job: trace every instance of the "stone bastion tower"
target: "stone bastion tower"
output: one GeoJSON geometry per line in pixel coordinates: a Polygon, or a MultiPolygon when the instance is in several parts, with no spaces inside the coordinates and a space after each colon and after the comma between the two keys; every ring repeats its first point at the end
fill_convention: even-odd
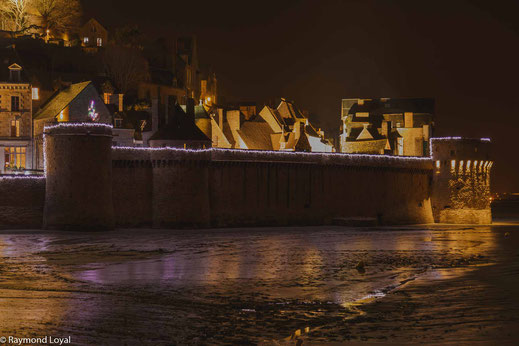
{"type": "Polygon", "coordinates": [[[433,214],[436,223],[473,224],[490,224],[492,220],[490,204],[490,174],[493,163],[491,159],[491,143],[489,139],[465,139],[454,137],[446,138],[431,138],[431,153],[434,167],[433,176],[432,202],[433,214]]]}
{"type": "Polygon", "coordinates": [[[44,145],[46,180],[46,188],[43,227],[47,229],[80,230],[102,230],[111,229],[115,227],[114,210],[112,196],[112,162],[111,157],[112,131],[110,126],[96,123],[74,124],[64,123],[48,127],[44,129],[45,139],[44,145]]]}

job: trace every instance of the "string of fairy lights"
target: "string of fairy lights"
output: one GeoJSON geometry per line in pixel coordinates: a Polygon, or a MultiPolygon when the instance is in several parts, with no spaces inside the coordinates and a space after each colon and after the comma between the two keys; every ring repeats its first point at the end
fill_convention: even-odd
{"type": "MultiPolygon", "coordinates": [[[[378,163],[382,164],[389,163],[399,163],[426,162],[432,160],[433,146],[433,141],[448,141],[477,140],[483,142],[491,142],[491,138],[470,139],[459,137],[436,137],[430,139],[429,144],[430,152],[428,157],[413,157],[389,156],[370,154],[327,153],[311,152],[271,151],[260,150],[242,149],[208,148],[204,149],[188,149],[169,147],[159,147],[155,148],[145,147],[112,147],[112,150],[116,152],[162,152],[197,153],[221,153],[231,155],[239,155],[245,153],[252,156],[271,156],[295,158],[346,158],[355,161],[370,161],[370,163],[378,163]]],[[[107,130],[112,130],[113,126],[109,124],[95,122],[87,123],[76,123],[68,122],[44,126],[44,131],[60,129],[72,129],[85,130],[103,128],[107,130]]],[[[46,175],[46,165],[44,165],[44,176],[17,175],[0,177],[0,179],[45,179],[46,175]]],[[[46,143],[45,136],[43,136],[43,149],[44,162],[46,162],[46,143]]],[[[483,170],[491,169],[493,162],[489,162],[484,165],[483,170]]]]}

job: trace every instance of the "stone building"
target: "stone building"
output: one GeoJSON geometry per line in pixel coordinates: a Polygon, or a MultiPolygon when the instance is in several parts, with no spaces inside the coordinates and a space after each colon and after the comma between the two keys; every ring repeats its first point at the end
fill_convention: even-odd
{"type": "Polygon", "coordinates": [[[96,19],[92,18],[82,26],[79,31],[79,35],[81,39],[83,47],[93,48],[98,47],[102,47],[106,45],[108,41],[108,32],[96,19]]]}
{"type": "Polygon", "coordinates": [[[342,122],[342,132],[340,138],[340,152],[347,153],[384,154],[403,156],[428,156],[428,142],[432,135],[434,123],[434,99],[420,98],[393,98],[381,98],[379,99],[343,99],[341,116],[342,122]]]}
{"type": "Polygon", "coordinates": [[[4,59],[7,64],[1,63],[0,80],[0,149],[3,153],[0,156],[0,169],[2,174],[17,174],[33,168],[32,149],[32,99],[39,96],[34,93],[30,83],[27,80],[22,67],[16,63],[11,63],[9,59],[4,59]]]}
{"type": "Polygon", "coordinates": [[[105,104],[91,81],[73,84],[59,91],[41,107],[39,111],[34,116],[34,135],[35,157],[36,167],[43,170],[43,134],[44,126],[48,124],[69,122],[73,123],[84,122],[95,122],[109,124],[113,124],[112,115],[105,104]]]}
{"type": "MultiPolygon", "coordinates": [[[[213,147],[257,150],[330,152],[334,151],[333,145],[324,137],[324,132],[315,129],[299,109],[291,102],[283,98],[277,108],[265,106],[259,114],[252,114],[256,112],[255,105],[244,107],[245,113],[240,109],[229,110],[225,111],[220,108],[212,109],[210,113],[210,119],[204,122],[205,126],[201,127],[205,134],[212,139],[213,147]]],[[[200,128],[202,121],[197,119],[197,124],[200,128]]]]}

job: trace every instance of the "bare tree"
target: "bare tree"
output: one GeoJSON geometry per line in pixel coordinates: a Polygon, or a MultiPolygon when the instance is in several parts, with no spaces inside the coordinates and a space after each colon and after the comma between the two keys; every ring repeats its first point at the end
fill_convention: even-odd
{"type": "Polygon", "coordinates": [[[133,48],[117,46],[108,46],[104,52],[104,61],[105,71],[115,85],[122,93],[126,93],[130,90],[135,90],[139,83],[149,79],[149,70],[147,61],[143,58],[138,50],[133,48]]]}
{"type": "Polygon", "coordinates": [[[0,14],[2,17],[2,21],[10,27],[11,31],[24,32],[29,26],[29,13],[28,13],[32,0],[0,0],[0,14]]]}
{"type": "Polygon", "coordinates": [[[45,30],[62,33],[72,29],[78,25],[82,12],[79,0],[30,0],[33,11],[38,18],[41,26],[45,30]]]}

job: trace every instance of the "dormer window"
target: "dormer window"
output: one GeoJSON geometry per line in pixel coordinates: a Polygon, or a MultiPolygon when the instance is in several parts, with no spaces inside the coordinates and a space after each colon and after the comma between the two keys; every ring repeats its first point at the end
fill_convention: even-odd
{"type": "Polygon", "coordinates": [[[21,80],[21,73],[22,67],[17,64],[11,64],[13,65],[9,66],[10,80],[12,82],[20,82],[21,80]]]}
{"type": "Polygon", "coordinates": [[[122,119],[120,118],[115,118],[114,121],[114,127],[119,128],[123,127],[122,126],[122,119]]]}
{"type": "Polygon", "coordinates": [[[88,44],[89,42],[89,38],[88,37],[84,37],[83,40],[84,44],[88,44]]]}

